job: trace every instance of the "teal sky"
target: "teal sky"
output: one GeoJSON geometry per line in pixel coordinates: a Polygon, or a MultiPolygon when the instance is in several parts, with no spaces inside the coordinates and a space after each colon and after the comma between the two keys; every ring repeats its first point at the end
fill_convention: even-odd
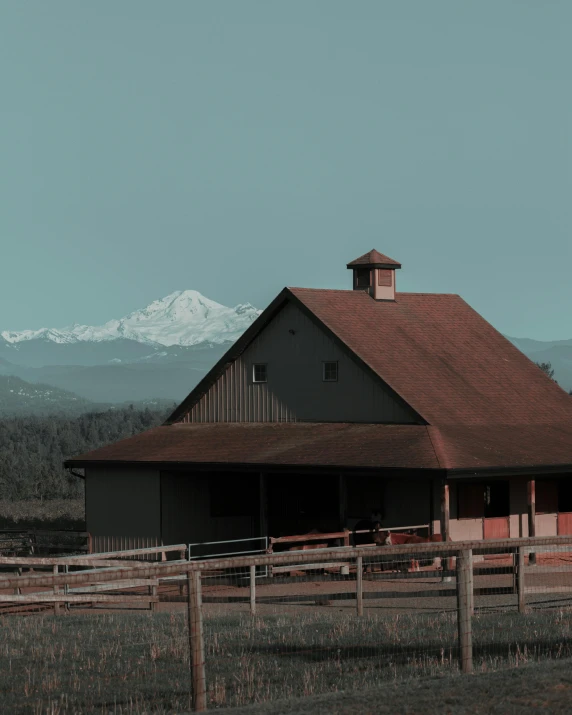
{"type": "Polygon", "coordinates": [[[58,327],[74,322],[95,324],[120,316],[174,290],[193,288],[227,305],[248,301],[263,308],[284,285],[350,288],[346,262],[374,247],[404,264],[397,281],[400,291],[459,293],[502,332],[545,340],[572,338],[572,2],[568,0],[354,0],[96,0],[6,0],[0,6],[0,329],[58,327]]]}

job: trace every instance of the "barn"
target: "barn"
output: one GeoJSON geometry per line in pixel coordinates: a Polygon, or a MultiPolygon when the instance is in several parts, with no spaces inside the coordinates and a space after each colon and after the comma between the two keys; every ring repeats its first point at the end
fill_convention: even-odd
{"type": "Polygon", "coordinates": [[[353,528],[356,522],[378,511],[384,527],[427,524],[430,531],[456,540],[572,533],[572,398],[457,295],[396,292],[398,262],[373,250],[346,265],[352,276],[351,290],[285,288],[160,427],[65,461],[66,468],[84,470],[87,526],[97,551],[134,546],[218,541],[353,528]]]}

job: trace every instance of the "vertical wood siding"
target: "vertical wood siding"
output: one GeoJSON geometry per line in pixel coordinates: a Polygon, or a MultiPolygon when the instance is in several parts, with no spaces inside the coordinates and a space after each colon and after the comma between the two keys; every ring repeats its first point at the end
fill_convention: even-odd
{"type": "Polygon", "coordinates": [[[158,471],[140,469],[95,467],[89,466],[86,470],[86,529],[92,536],[92,546],[96,552],[129,548],[139,548],[160,545],[161,541],[160,476],[158,471]]]}
{"type": "Polygon", "coordinates": [[[310,421],[415,423],[417,419],[413,411],[394,399],[389,392],[350,358],[344,351],[293,304],[287,304],[244,352],[241,356],[229,365],[224,373],[190,411],[181,420],[185,422],[261,422],[310,421]],[[322,382],[322,365],[324,361],[338,361],[338,382],[322,382]],[[252,367],[254,363],[266,363],[268,367],[268,382],[255,384],[252,380],[252,367]]]}
{"type": "MultiPolygon", "coordinates": [[[[99,553],[113,551],[161,546],[159,537],[131,536],[109,536],[97,535],[93,537],[92,543],[93,553],[99,553]]],[[[134,557],[134,559],[155,561],[161,559],[161,554],[150,554],[142,556],[134,557]]]]}

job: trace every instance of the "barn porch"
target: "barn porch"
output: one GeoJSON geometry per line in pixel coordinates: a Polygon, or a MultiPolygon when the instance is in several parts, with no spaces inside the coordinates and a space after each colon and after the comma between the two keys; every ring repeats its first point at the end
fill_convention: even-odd
{"type": "Polygon", "coordinates": [[[307,533],[314,529],[320,532],[335,532],[353,528],[360,520],[368,519],[373,512],[381,512],[383,526],[390,527],[417,525],[430,525],[435,521],[434,478],[432,474],[420,475],[418,470],[407,470],[365,473],[354,470],[327,473],[321,470],[209,471],[161,472],[161,509],[162,537],[165,543],[216,541],[262,536],[275,537],[307,533]]]}
{"type": "Polygon", "coordinates": [[[519,475],[507,477],[445,479],[437,470],[403,470],[241,469],[216,470],[189,465],[163,470],[137,468],[127,469],[90,465],[86,470],[86,499],[90,503],[86,528],[92,534],[94,550],[100,551],[137,546],[234,540],[252,537],[303,534],[315,529],[321,532],[335,532],[354,528],[357,522],[379,511],[382,527],[389,528],[427,524],[430,532],[449,535],[452,540],[520,537],[529,535],[546,536],[572,533],[572,474],[552,475],[519,475]]]}

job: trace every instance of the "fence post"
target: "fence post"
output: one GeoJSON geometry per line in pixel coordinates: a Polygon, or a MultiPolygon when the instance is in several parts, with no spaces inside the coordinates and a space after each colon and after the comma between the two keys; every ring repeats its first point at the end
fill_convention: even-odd
{"type": "Polygon", "coordinates": [[[525,560],[524,547],[519,546],[515,555],[516,559],[516,577],[518,601],[518,609],[519,613],[526,613],[525,588],[525,573],[524,568],[525,560]]]}
{"type": "Polygon", "coordinates": [[[256,599],[255,590],[256,586],[255,582],[256,572],[256,566],[251,564],[250,569],[250,609],[251,615],[255,615],[256,611],[256,599]]]}
{"type": "Polygon", "coordinates": [[[459,652],[459,660],[460,668],[462,673],[471,673],[473,669],[472,656],[472,627],[470,610],[472,597],[470,593],[472,562],[472,550],[462,550],[457,557],[457,609],[459,652]]]}
{"type": "MultiPolygon", "coordinates": [[[[55,601],[54,604],[54,615],[58,615],[60,611],[60,607],[59,602],[55,601]]],[[[53,572],[54,576],[58,576],[59,566],[54,564],[53,568],[53,572]]],[[[53,589],[53,591],[54,595],[58,594],[59,590],[58,586],[54,584],[53,589]]]]}
{"type": "Polygon", "coordinates": [[[469,560],[469,572],[468,593],[468,597],[469,615],[472,616],[474,615],[474,579],[473,556],[472,551],[470,549],[468,558],[469,560]]]}
{"type": "Polygon", "coordinates": [[[187,571],[188,595],[188,622],[192,691],[192,706],[194,712],[203,712],[207,710],[205,665],[201,593],[201,571],[187,571]]]}
{"type": "Polygon", "coordinates": [[[356,565],[356,590],[357,612],[357,616],[363,616],[363,557],[359,556],[358,555],[356,565]]]}
{"type": "MultiPolygon", "coordinates": [[[[69,592],[69,586],[66,581],[63,587],[63,591],[66,596],[69,592]]],[[[68,564],[64,564],[64,573],[67,574],[69,573],[69,568],[68,564]]],[[[70,608],[70,604],[71,603],[67,602],[65,604],[65,608],[66,612],[69,612],[70,608]]]]}

